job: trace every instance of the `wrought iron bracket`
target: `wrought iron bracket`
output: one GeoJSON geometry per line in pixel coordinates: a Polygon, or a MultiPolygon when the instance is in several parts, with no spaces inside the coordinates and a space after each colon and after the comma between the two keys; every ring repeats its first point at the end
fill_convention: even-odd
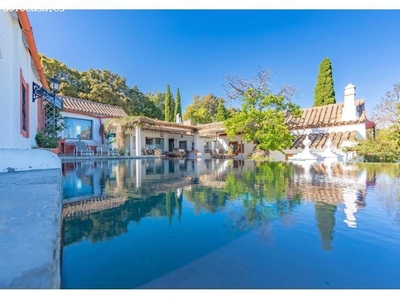
{"type": "Polygon", "coordinates": [[[33,91],[32,102],[35,102],[36,99],[41,98],[42,98],[49,102],[53,102],[53,99],[54,95],[34,82],[33,83],[33,91]]]}
{"type": "Polygon", "coordinates": [[[41,98],[46,101],[50,103],[54,103],[56,107],[57,107],[62,110],[62,101],[54,94],[50,92],[36,83],[34,81],[32,87],[32,102],[35,102],[36,99],[41,98]]]}

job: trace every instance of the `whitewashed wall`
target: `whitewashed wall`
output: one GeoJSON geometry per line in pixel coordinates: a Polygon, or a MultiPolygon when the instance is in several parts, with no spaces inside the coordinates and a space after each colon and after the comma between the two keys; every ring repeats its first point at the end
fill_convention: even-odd
{"type": "Polygon", "coordinates": [[[14,18],[12,14],[8,12],[0,12],[0,89],[2,94],[0,98],[0,127],[3,131],[0,135],[0,148],[17,149],[30,149],[36,146],[35,136],[37,131],[38,123],[38,119],[37,115],[38,111],[37,102],[32,103],[32,82],[40,83],[39,77],[35,75],[36,71],[28,49],[23,42],[22,32],[17,18],[14,18]],[[21,69],[22,75],[26,83],[29,84],[28,96],[29,114],[29,137],[27,138],[20,133],[20,117],[21,69]]]}
{"type": "MultiPolygon", "coordinates": [[[[186,141],[186,150],[191,151],[193,146],[195,147],[199,143],[199,139],[194,136],[190,136],[186,135],[181,136],[180,134],[171,134],[164,133],[162,138],[159,132],[148,131],[142,130],[140,132],[140,140],[141,148],[148,147],[151,151],[154,147],[160,149],[159,144],[146,145],[146,138],[158,138],[164,140],[163,147],[162,151],[169,151],[169,140],[174,138],[174,144],[173,148],[179,148],[179,142],[186,141]]],[[[136,156],[136,132],[133,131],[128,133],[125,137],[125,144],[127,149],[129,150],[130,156],[136,156]]]]}
{"type": "Polygon", "coordinates": [[[239,143],[243,143],[244,151],[244,153],[240,153],[233,158],[241,158],[246,159],[253,151],[254,147],[254,143],[252,142],[247,142],[240,136],[238,136],[233,139],[229,139],[226,137],[220,137],[217,139],[216,148],[219,149],[223,149],[226,153],[228,150],[230,141],[235,141],[239,143]]]}
{"type": "MultiPolygon", "coordinates": [[[[324,133],[339,132],[356,131],[357,133],[356,137],[360,139],[366,139],[366,131],[365,124],[363,123],[361,124],[357,124],[340,126],[330,127],[323,127],[317,128],[296,130],[292,130],[292,134],[298,135],[302,134],[319,133],[324,133]]],[[[300,153],[303,149],[295,149],[293,150],[285,150],[284,154],[278,151],[270,151],[270,159],[276,161],[285,161],[285,154],[289,154],[295,154],[300,153]]],[[[351,161],[355,159],[354,153],[344,153],[340,152],[343,156],[345,161],[351,161]]],[[[317,150],[312,150],[317,154],[321,154],[325,149],[319,149],[317,150]]],[[[357,160],[362,161],[362,157],[358,157],[357,160]]]]}

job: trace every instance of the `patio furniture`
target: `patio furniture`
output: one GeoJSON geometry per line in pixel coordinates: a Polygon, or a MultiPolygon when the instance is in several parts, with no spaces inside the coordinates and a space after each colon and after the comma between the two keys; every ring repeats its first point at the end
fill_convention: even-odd
{"type": "Polygon", "coordinates": [[[108,156],[119,156],[120,154],[118,150],[113,149],[109,149],[108,152],[108,156]]]}
{"type": "Polygon", "coordinates": [[[102,144],[101,144],[97,146],[96,150],[96,154],[99,156],[107,155],[108,156],[119,156],[119,151],[111,149],[108,145],[102,144]]]}
{"type": "Polygon", "coordinates": [[[75,148],[74,153],[77,157],[78,155],[82,156],[86,155],[90,156],[94,156],[94,151],[88,147],[88,145],[84,142],[79,141],[75,142],[75,148]]]}
{"type": "Polygon", "coordinates": [[[145,155],[153,155],[153,150],[151,150],[146,147],[142,148],[142,154],[145,155]]]}
{"type": "Polygon", "coordinates": [[[162,156],[162,149],[154,149],[154,155],[158,156],[162,156]]]}
{"type": "Polygon", "coordinates": [[[216,159],[220,158],[224,158],[226,157],[226,153],[223,152],[225,152],[224,149],[215,149],[211,154],[211,158],[215,158],[216,159]]]}

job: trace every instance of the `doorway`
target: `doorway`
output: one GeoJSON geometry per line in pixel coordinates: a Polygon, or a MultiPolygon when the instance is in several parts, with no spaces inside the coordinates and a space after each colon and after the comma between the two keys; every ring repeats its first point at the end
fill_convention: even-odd
{"type": "Polygon", "coordinates": [[[169,139],[168,142],[168,148],[169,152],[172,152],[174,148],[174,139],[169,139]]]}

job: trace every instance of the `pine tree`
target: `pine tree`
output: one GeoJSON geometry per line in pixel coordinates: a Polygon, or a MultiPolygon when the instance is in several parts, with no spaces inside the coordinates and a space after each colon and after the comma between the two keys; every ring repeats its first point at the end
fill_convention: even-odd
{"type": "Polygon", "coordinates": [[[167,89],[166,91],[164,104],[165,106],[165,121],[172,122],[174,122],[173,110],[171,109],[173,101],[172,100],[172,94],[170,90],[170,86],[168,85],[167,84],[167,89]]]}
{"type": "Polygon", "coordinates": [[[228,112],[224,105],[223,101],[224,100],[220,99],[218,104],[216,117],[216,121],[219,122],[226,120],[228,116],[228,112]]]}
{"type": "Polygon", "coordinates": [[[182,115],[181,108],[181,100],[179,88],[178,87],[175,101],[174,114],[175,118],[178,113],[181,115],[182,115]]]}
{"type": "Polygon", "coordinates": [[[334,104],[336,103],[334,87],[334,83],[332,73],[332,67],[331,62],[329,58],[324,58],[319,67],[319,73],[317,79],[317,81],[314,92],[314,106],[321,106],[330,104],[334,104]]]}

